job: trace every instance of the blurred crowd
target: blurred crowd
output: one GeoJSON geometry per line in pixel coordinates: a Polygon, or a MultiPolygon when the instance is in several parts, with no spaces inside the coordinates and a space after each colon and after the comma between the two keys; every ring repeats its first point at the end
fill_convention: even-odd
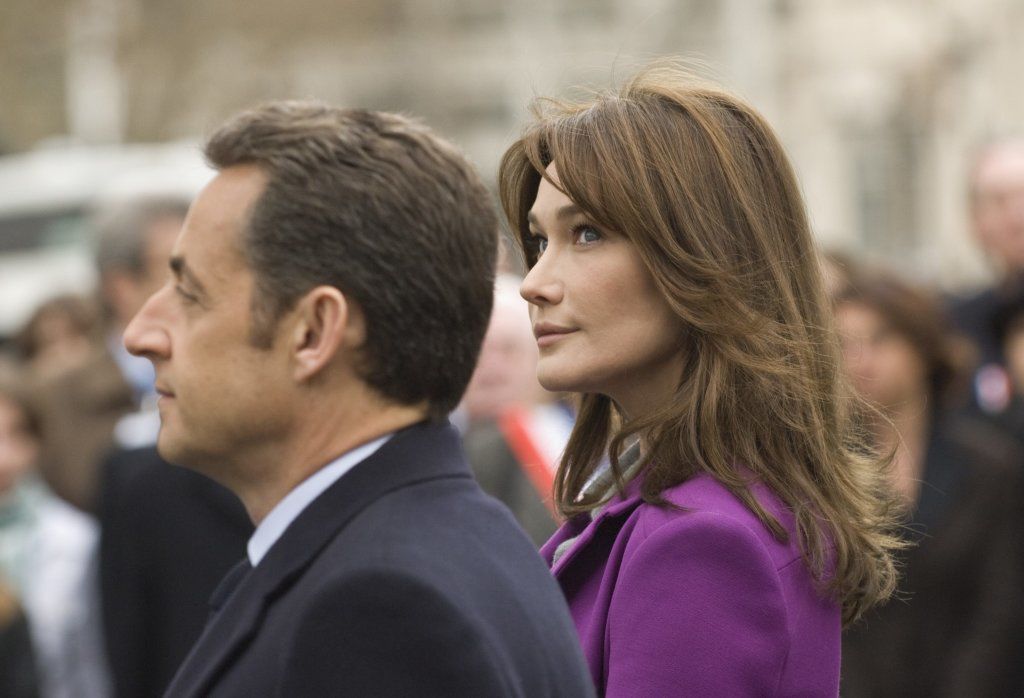
{"type": "MultiPolygon", "coordinates": [[[[94,215],[98,284],[95,297],[59,296],[41,306],[16,336],[7,339],[0,360],[0,696],[159,696],[205,623],[208,598],[222,576],[243,554],[252,527],[235,496],[205,478],[162,461],[154,448],[159,423],[151,364],[124,351],[120,334],[151,293],[167,280],[169,254],[188,205],[179,198],[149,196],[119,203],[94,215]]],[[[1024,312],[1024,139],[993,143],[977,154],[965,192],[971,200],[971,231],[997,271],[995,283],[975,295],[951,297],[915,282],[912,270],[872,267],[844,254],[824,255],[846,375],[865,406],[855,402],[868,446],[889,455],[891,481],[904,505],[906,547],[899,596],[848,632],[844,639],[842,693],[849,696],[1011,696],[1024,689],[1024,312]]],[[[506,503],[538,546],[557,528],[551,493],[557,466],[574,421],[570,398],[545,392],[534,378],[538,355],[526,303],[520,296],[515,255],[505,250],[495,290],[494,311],[475,375],[453,420],[461,430],[471,463],[484,489],[506,503]]]]}

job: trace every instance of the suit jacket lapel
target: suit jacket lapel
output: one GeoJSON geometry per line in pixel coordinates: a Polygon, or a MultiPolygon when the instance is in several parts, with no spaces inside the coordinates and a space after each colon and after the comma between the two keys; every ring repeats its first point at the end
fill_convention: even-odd
{"type": "Polygon", "coordinates": [[[308,506],[288,528],[253,571],[242,582],[211,621],[176,675],[166,696],[188,696],[205,694],[214,678],[240,653],[255,634],[263,616],[273,599],[286,591],[341,529],[368,505],[390,492],[423,481],[449,477],[472,478],[462,453],[458,433],[448,424],[422,422],[398,432],[376,452],[343,476],[308,506]]]}
{"type": "Polygon", "coordinates": [[[265,600],[255,579],[255,570],[241,581],[222,607],[213,613],[203,633],[180,668],[165,695],[169,697],[207,695],[211,681],[220,673],[222,668],[241,651],[255,633],[266,606],[265,600]]]}

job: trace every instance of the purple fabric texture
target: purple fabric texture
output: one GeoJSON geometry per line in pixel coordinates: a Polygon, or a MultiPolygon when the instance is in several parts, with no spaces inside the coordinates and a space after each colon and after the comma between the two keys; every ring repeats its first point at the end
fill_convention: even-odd
{"type": "Polygon", "coordinates": [[[683,511],[643,504],[635,480],[624,495],[617,497],[592,521],[586,514],[568,521],[540,551],[550,565],[558,544],[579,536],[551,569],[565,593],[598,692],[610,698],[668,696],[837,696],[839,683],[841,614],[838,604],[821,595],[800,555],[792,514],[769,489],[755,484],[754,496],[790,533],[790,543],[780,543],[744,504],[711,476],[702,474],[664,492],[666,500],[687,509],[683,511]]]}

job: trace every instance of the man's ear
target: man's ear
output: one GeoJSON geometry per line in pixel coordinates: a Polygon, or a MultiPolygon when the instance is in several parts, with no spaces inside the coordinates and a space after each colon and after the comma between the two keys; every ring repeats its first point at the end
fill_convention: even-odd
{"type": "Polygon", "coordinates": [[[292,337],[292,349],[295,365],[295,378],[300,381],[306,381],[318,374],[329,364],[341,355],[354,353],[362,345],[365,338],[365,325],[359,308],[337,288],[330,286],[318,286],[305,294],[297,304],[292,337]]]}

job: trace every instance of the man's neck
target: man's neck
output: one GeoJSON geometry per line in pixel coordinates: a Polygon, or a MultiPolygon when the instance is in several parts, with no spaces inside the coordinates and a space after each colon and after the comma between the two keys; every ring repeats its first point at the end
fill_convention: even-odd
{"type": "Polygon", "coordinates": [[[421,406],[389,405],[385,407],[376,405],[371,408],[339,409],[328,412],[310,407],[307,419],[300,419],[288,441],[275,451],[269,464],[250,481],[232,487],[243,503],[253,523],[258,525],[267,515],[290,491],[330,462],[361,445],[424,420],[426,416],[426,408],[421,406]]]}

